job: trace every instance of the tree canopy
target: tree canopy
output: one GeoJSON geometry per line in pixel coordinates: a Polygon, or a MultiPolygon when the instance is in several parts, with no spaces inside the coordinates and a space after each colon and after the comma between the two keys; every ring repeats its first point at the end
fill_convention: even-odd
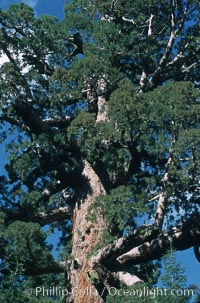
{"type": "MultiPolygon", "coordinates": [[[[171,246],[178,250],[194,247],[195,256],[200,262],[200,218],[199,214],[200,162],[200,102],[200,32],[199,28],[200,6],[198,0],[132,1],[115,0],[91,1],[75,0],[66,2],[64,20],[59,21],[54,17],[46,15],[35,18],[33,9],[23,3],[12,5],[5,11],[0,10],[0,55],[7,59],[0,67],[0,142],[6,144],[7,162],[5,166],[6,174],[0,177],[0,246],[0,284],[5,290],[0,293],[0,298],[14,302],[6,290],[15,285],[12,292],[19,302],[38,302],[38,298],[21,297],[17,295],[19,284],[22,290],[27,287],[33,288],[48,281],[69,287],[92,285],[99,295],[99,300],[105,301],[108,292],[101,296],[102,288],[119,287],[121,282],[132,287],[137,282],[156,284],[158,276],[154,277],[155,270],[162,257],[171,246]],[[52,255],[52,245],[47,242],[47,235],[58,231],[62,232],[57,245],[60,253],[57,259],[52,255]],[[129,275],[128,285],[124,275],[129,275]],[[75,283],[74,276],[80,277],[75,283]]],[[[67,302],[91,302],[72,295],[67,302]]]]}

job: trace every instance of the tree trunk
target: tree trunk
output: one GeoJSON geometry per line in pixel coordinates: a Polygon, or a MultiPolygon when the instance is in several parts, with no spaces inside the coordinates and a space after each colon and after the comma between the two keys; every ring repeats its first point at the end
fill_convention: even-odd
{"type": "Polygon", "coordinates": [[[81,186],[81,200],[77,204],[74,210],[73,219],[72,242],[72,256],[75,260],[73,268],[70,269],[70,273],[68,276],[68,286],[70,286],[70,291],[72,294],[68,296],[66,302],[71,303],[99,303],[103,302],[103,301],[94,286],[90,282],[87,274],[91,269],[91,265],[90,261],[87,257],[87,255],[90,251],[97,243],[98,241],[104,226],[104,222],[103,217],[99,217],[95,227],[91,227],[91,222],[88,221],[87,218],[88,209],[94,200],[98,195],[106,193],[104,188],[100,180],[88,162],[84,160],[84,167],[82,175],[84,180],[81,186]],[[85,192],[85,198],[83,196],[85,192]]]}

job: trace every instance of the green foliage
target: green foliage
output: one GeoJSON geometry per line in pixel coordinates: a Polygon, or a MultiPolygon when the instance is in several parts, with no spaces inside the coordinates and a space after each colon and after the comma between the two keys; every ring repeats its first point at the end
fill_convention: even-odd
{"type": "MultiPolygon", "coordinates": [[[[180,262],[178,262],[175,253],[176,252],[172,249],[165,254],[163,265],[164,272],[160,279],[162,283],[162,288],[166,289],[169,294],[171,293],[170,300],[172,302],[190,302],[190,300],[194,293],[194,289],[190,286],[186,286],[187,278],[185,274],[185,271],[180,262]]],[[[161,296],[158,298],[158,302],[168,302],[168,298],[165,296],[161,296]]]]}
{"type": "Polygon", "coordinates": [[[186,277],[184,274],[184,268],[182,268],[181,263],[177,261],[176,257],[175,252],[174,250],[171,250],[167,252],[164,259],[164,263],[163,268],[165,273],[164,274],[161,278],[162,283],[164,287],[169,288],[174,288],[172,287],[180,288],[184,287],[186,282],[186,277]]]}
{"type": "Polygon", "coordinates": [[[59,303],[63,302],[62,295],[58,296],[55,296],[56,290],[53,295],[53,287],[57,287],[59,289],[64,289],[65,285],[63,284],[64,276],[60,275],[42,275],[36,279],[27,276],[27,277],[18,276],[14,270],[9,276],[4,279],[5,280],[0,279],[0,287],[1,285],[0,294],[0,300],[3,302],[13,303],[11,302],[22,303],[26,302],[29,303],[47,303],[52,302],[59,303]],[[46,295],[49,290],[49,297],[46,295]]]}
{"type": "MultiPolygon", "coordinates": [[[[43,283],[57,283],[59,276],[42,276],[39,283],[36,277],[29,278],[25,274],[33,272],[33,268],[51,265],[54,259],[51,253],[52,247],[46,243],[46,235],[39,224],[32,223],[34,216],[65,206],[73,206],[86,198],[89,192],[89,186],[83,186],[83,164],[85,159],[91,166],[106,190],[106,194],[99,195],[90,206],[87,218],[94,227],[100,214],[106,220],[102,236],[97,245],[90,252],[90,256],[96,251],[146,221],[150,225],[155,216],[157,201],[152,199],[163,191],[168,192],[168,202],[165,215],[165,223],[170,225],[180,221],[183,215],[187,216],[199,211],[199,176],[200,172],[199,125],[199,85],[200,81],[199,56],[199,4],[197,0],[188,1],[90,0],[66,1],[65,18],[60,22],[54,17],[45,15],[35,18],[33,9],[23,3],[12,5],[5,11],[0,10],[0,55],[7,55],[10,61],[0,65],[0,141],[6,144],[7,162],[5,166],[8,175],[1,177],[0,192],[0,242],[2,249],[0,253],[1,284],[0,301],[32,302],[49,301],[44,298],[29,298],[17,288],[34,287],[43,283]],[[101,120],[97,119],[100,113],[105,113],[106,118],[101,120]],[[167,172],[169,176],[169,182],[164,182],[163,178],[167,172]],[[106,104],[100,109],[99,100],[104,100],[106,104]]],[[[48,228],[52,231],[56,228],[63,233],[57,246],[64,248],[59,258],[68,258],[71,252],[71,222],[67,220],[55,220],[48,228]]],[[[134,268],[150,285],[155,285],[159,273],[153,269],[160,265],[151,262],[134,268]]],[[[169,282],[168,277],[174,271],[177,283],[183,283],[178,277],[180,270],[170,265],[166,269],[165,283],[169,282]]],[[[138,298],[138,302],[155,302],[154,298],[138,298]]],[[[127,298],[119,297],[114,298],[115,302],[127,302],[127,298]]],[[[113,297],[109,296],[108,301],[113,302],[113,297]]]]}
{"type": "MultiPolygon", "coordinates": [[[[60,286],[65,287],[62,283],[63,279],[62,275],[42,275],[35,278],[26,275],[27,273],[32,271],[37,268],[41,269],[46,266],[50,266],[53,262],[53,258],[50,253],[51,245],[47,245],[45,233],[41,231],[40,226],[37,224],[20,222],[19,220],[9,225],[7,229],[3,228],[0,238],[4,248],[1,252],[1,262],[0,266],[2,274],[0,277],[0,284],[1,288],[0,293],[0,300],[5,300],[9,303],[14,301],[18,303],[27,302],[33,303],[38,302],[49,302],[47,297],[37,295],[37,287],[48,289],[56,285],[58,287],[60,286]]],[[[52,300],[58,303],[62,301],[59,297],[53,297],[52,300]]]]}
{"type": "Polygon", "coordinates": [[[143,263],[140,264],[134,267],[134,273],[144,281],[147,281],[146,284],[149,288],[152,288],[156,286],[158,282],[158,278],[160,277],[161,271],[161,264],[160,260],[156,261],[151,261],[143,263]]]}
{"type": "Polygon", "coordinates": [[[44,266],[46,264],[50,263],[54,260],[49,252],[50,246],[46,244],[45,239],[45,233],[40,230],[40,225],[32,223],[27,223],[16,221],[11,224],[8,227],[4,232],[3,238],[6,244],[4,248],[5,260],[11,264],[11,270],[17,263],[20,269],[16,268],[16,272],[23,274],[25,269],[31,269],[33,265],[36,267],[44,266]]]}
{"type": "MultiPolygon", "coordinates": [[[[121,186],[109,192],[111,193],[105,196],[103,195],[98,196],[94,202],[91,206],[89,210],[89,215],[88,219],[92,222],[96,222],[101,213],[105,219],[107,226],[105,226],[105,229],[110,229],[112,234],[112,229],[118,228],[118,230],[122,232],[124,229],[128,228],[130,216],[135,214],[133,212],[141,212],[145,210],[144,206],[140,203],[137,204],[133,197],[133,194],[131,186],[121,186]],[[109,213],[108,211],[109,208],[109,213]]],[[[130,224],[133,224],[132,220],[130,224]]]]}

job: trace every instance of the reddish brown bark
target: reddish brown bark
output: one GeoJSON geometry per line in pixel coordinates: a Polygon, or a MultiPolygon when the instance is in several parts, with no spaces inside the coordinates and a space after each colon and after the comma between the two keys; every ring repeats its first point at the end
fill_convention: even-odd
{"type": "Polygon", "coordinates": [[[105,194],[105,190],[101,182],[89,163],[85,160],[84,165],[83,176],[84,176],[89,187],[88,193],[76,206],[73,216],[73,228],[72,235],[73,233],[72,244],[72,256],[78,262],[77,268],[72,268],[70,276],[70,283],[72,294],[71,296],[67,298],[67,302],[82,303],[99,303],[103,302],[103,301],[93,285],[91,283],[89,279],[87,274],[91,269],[91,264],[89,259],[87,256],[90,251],[97,243],[101,234],[101,232],[104,226],[104,222],[103,217],[99,217],[97,223],[95,227],[91,227],[91,223],[87,219],[88,209],[93,202],[96,197],[101,194],[105,194]]]}

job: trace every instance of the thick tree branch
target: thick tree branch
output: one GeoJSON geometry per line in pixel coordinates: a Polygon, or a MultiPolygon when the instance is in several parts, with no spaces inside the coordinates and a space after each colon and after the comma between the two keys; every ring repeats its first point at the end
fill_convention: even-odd
{"type": "Polygon", "coordinates": [[[33,276],[38,275],[51,274],[51,273],[55,274],[67,272],[67,269],[70,263],[74,261],[53,261],[55,262],[51,262],[46,266],[41,266],[43,265],[38,266],[36,265],[31,267],[31,269],[27,269],[24,274],[33,276]]]}
{"type": "Polygon", "coordinates": [[[33,216],[32,215],[31,221],[34,222],[38,223],[42,226],[49,224],[53,222],[60,221],[64,220],[71,219],[73,211],[73,207],[71,206],[66,206],[64,207],[59,207],[59,208],[44,212],[39,213],[33,216]]]}
{"type": "Polygon", "coordinates": [[[32,213],[28,213],[28,211],[21,209],[17,209],[11,208],[7,209],[3,208],[0,208],[0,211],[4,212],[6,215],[6,220],[8,223],[13,221],[20,220],[20,221],[38,223],[42,226],[58,221],[67,220],[67,219],[71,219],[73,211],[73,207],[71,206],[64,206],[66,207],[61,207],[47,211],[41,212],[33,215],[32,213]]]}
{"type": "Polygon", "coordinates": [[[51,132],[51,128],[40,118],[38,113],[31,105],[24,102],[22,102],[18,100],[14,106],[14,108],[19,116],[21,117],[25,124],[29,127],[31,132],[37,135],[42,134],[40,133],[45,133],[49,134],[51,132]]]}
{"type": "Polygon", "coordinates": [[[98,253],[92,257],[91,261],[94,268],[98,263],[98,266],[105,266],[112,271],[124,271],[127,267],[149,261],[161,258],[172,245],[175,250],[184,250],[194,246],[200,246],[200,216],[196,216],[196,215],[184,221],[181,225],[172,228],[168,231],[162,233],[154,226],[142,226],[141,228],[137,229],[128,235],[118,239],[111,244],[98,251],[98,253]],[[135,243],[141,243],[138,245],[135,243]]]}
{"type": "Polygon", "coordinates": [[[115,265],[116,267],[115,261],[117,257],[118,257],[129,250],[133,247],[136,247],[147,241],[147,238],[149,242],[150,241],[154,239],[159,235],[160,231],[156,226],[149,226],[143,225],[127,235],[116,240],[112,243],[98,251],[98,253],[92,257],[91,262],[95,264],[96,263],[100,263],[109,265],[113,264],[115,269],[116,269],[115,265]]]}
{"type": "Polygon", "coordinates": [[[178,227],[174,227],[167,232],[163,233],[158,237],[152,240],[134,248],[126,253],[118,257],[117,261],[121,264],[127,265],[129,263],[133,264],[131,265],[142,263],[140,262],[145,262],[158,259],[162,257],[170,247],[172,245],[173,248],[177,250],[185,250],[191,247],[195,246],[200,245],[200,217],[195,216],[185,221],[178,227]]]}

